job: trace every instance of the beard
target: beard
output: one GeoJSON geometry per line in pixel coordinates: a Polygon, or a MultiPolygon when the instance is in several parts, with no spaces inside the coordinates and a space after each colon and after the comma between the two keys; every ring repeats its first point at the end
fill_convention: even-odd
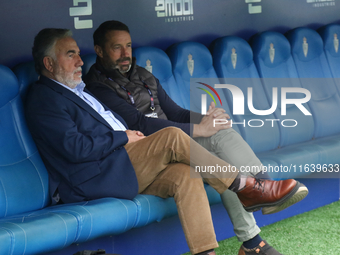
{"type": "Polygon", "coordinates": [[[65,70],[64,70],[59,67],[57,71],[54,76],[55,76],[56,80],[71,88],[75,88],[81,81],[81,75],[79,76],[79,80],[75,79],[74,75],[76,74],[74,73],[81,71],[82,69],[81,67],[77,68],[78,69],[71,73],[66,73],[65,70]]]}
{"type": "Polygon", "coordinates": [[[108,54],[104,51],[103,53],[103,57],[102,62],[105,69],[110,72],[111,70],[118,69],[119,72],[123,74],[127,73],[131,69],[132,63],[132,61],[130,57],[125,57],[117,59],[116,61],[112,61],[108,54]],[[121,65],[119,64],[126,61],[130,61],[128,65],[121,65]]]}
{"type": "Polygon", "coordinates": [[[116,65],[115,69],[118,69],[119,72],[123,74],[129,72],[129,71],[131,68],[131,58],[127,57],[123,58],[122,58],[116,61],[116,65]],[[119,62],[123,62],[124,61],[129,61],[129,64],[127,65],[119,65],[119,62]]]}

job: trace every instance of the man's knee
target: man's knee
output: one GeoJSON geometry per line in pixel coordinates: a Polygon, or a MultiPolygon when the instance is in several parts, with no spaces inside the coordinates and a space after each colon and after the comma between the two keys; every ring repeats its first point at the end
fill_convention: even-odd
{"type": "Polygon", "coordinates": [[[179,138],[180,137],[189,138],[189,136],[183,131],[179,128],[175,127],[167,127],[159,131],[162,132],[169,137],[179,138]]]}
{"type": "Polygon", "coordinates": [[[231,128],[227,129],[224,129],[219,131],[211,137],[211,141],[212,140],[214,144],[224,142],[222,143],[228,142],[232,142],[230,141],[237,142],[245,142],[241,135],[233,129],[231,128]]]}
{"type": "Polygon", "coordinates": [[[220,130],[215,134],[217,135],[222,135],[235,134],[240,135],[232,128],[227,128],[229,129],[224,129],[220,130]]]}
{"type": "Polygon", "coordinates": [[[163,128],[162,131],[170,133],[179,134],[185,134],[185,132],[180,129],[181,128],[175,127],[170,126],[170,127],[163,128]]]}

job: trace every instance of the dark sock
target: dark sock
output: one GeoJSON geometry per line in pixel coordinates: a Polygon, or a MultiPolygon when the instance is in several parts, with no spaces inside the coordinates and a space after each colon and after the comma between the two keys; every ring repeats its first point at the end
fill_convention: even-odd
{"type": "Polygon", "coordinates": [[[261,179],[265,179],[270,180],[271,178],[267,172],[264,172],[262,171],[258,173],[254,176],[257,178],[261,179]]]}
{"type": "Polygon", "coordinates": [[[212,250],[203,251],[205,252],[198,253],[195,255],[208,255],[209,253],[214,251],[214,249],[210,249],[212,250]]]}
{"type": "Polygon", "coordinates": [[[236,193],[237,192],[241,190],[245,185],[245,178],[246,180],[247,176],[241,175],[239,172],[238,174],[234,181],[229,187],[228,189],[236,193]]]}
{"type": "MultiPolygon", "coordinates": [[[[234,181],[229,187],[228,189],[236,193],[237,192],[241,190],[245,185],[245,181],[244,180],[248,177],[239,173],[238,174],[234,181]]],[[[255,175],[256,178],[261,179],[271,179],[267,172],[265,172],[261,171],[255,175]]]]}
{"type": "Polygon", "coordinates": [[[257,235],[251,239],[247,241],[243,242],[243,246],[248,249],[252,249],[259,245],[262,240],[263,240],[259,235],[259,234],[257,235]]]}

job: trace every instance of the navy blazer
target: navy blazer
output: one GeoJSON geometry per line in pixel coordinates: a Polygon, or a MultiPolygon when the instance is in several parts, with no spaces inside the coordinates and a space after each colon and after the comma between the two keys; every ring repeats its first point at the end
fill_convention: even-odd
{"type": "MultiPolygon", "coordinates": [[[[52,199],[58,192],[63,202],[67,203],[109,197],[114,197],[128,199],[134,198],[138,192],[138,183],[134,170],[124,146],[129,141],[125,131],[114,131],[110,125],[90,106],[77,95],[48,78],[41,76],[38,82],[32,85],[26,100],[25,112],[28,126],[31,132],[43,161],[49,173],[49,180],[50,194],[52,199]]],[[[117,119],[127,126],[124,120],[118,115],[112,112],[117,119]]],[[[104,109],[109,110],[104,104],[104,109]]],[[[52,203],[57,203],[53,198],[52,203]]]]}

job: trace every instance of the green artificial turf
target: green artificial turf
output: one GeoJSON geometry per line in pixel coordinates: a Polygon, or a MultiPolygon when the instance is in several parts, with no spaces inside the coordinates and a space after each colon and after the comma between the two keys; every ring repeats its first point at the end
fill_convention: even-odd
{"type": "MultiPolygon", "coordinates": [[[[281,253],[285,255],[340,255],[340,201],[333,203],[316,209],[275,223],[261,228],[260,236],[281,253]]],[[[237,255],[241,244],[237,241],[236,237],[233,237],[219,242],[219,246],[216,250],[216,255],[237,255]]],[[[189,255],[191,253],[185,253],[185,255],[189,255]]]]}

